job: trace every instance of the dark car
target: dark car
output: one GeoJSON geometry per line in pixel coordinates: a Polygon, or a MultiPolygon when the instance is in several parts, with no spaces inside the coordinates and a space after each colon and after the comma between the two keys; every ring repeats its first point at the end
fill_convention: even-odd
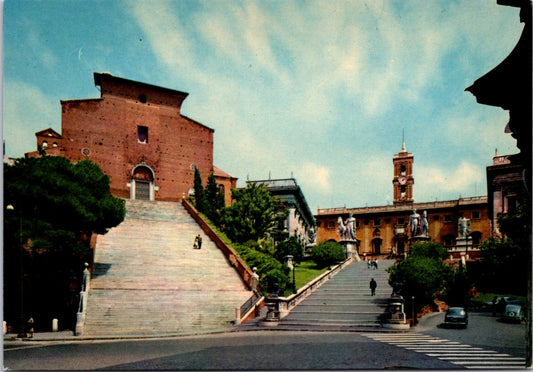
{"type": "Polygon", "coordinates": [[[445,320],[444,323],[446,325],[461,326],[466,327],[468,323],[468,315],[464,307],[450,307],[447,312],[445,316],[445,320]]]}

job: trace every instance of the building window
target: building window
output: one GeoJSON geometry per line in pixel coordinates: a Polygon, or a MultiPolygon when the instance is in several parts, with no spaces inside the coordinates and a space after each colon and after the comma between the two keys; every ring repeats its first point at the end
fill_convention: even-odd
{"type": "Polygon", "coordinates": [[[398,218],[397,223],[397,224],[401,225],[405,224],[405,222],[404,218],[398,218]]]}
{"type": "Polygon", "coordinates": [[[374,226],[380,226],[381,224],[381,220],[379,219],[374,219],[374,226]]]}
{"type": "Polygon", "coordinates": [[[47,148],[48,146],[48,142],[47,141],[43,141],[42,146],[42,148],[47,148]]]}
{"type": "Polygon", "coordinates": [[[141,94],[139,97],[139,101],[142,103],[146,103],[147,102],[147,98],[145,94],[141,94]]]}
{"type": "Polygon", "coordinates": [[[406,174],[406,168],[405,164],[402,164],[400,170],[400,175],[405,176],[406,174]]]}
{"type": "Polygon", "coordinates": [[[145,144],[148,143],[148,127],[142,126],[138,126],[138,142],[141,143],[145,144]]]}
{"type": "Polygon", "coordinates": [[[444,222],[447,223],[451,223],[452,221],[452,216],[450,215],[445,215],[444,218],[444,222]]]}
{"type": "Polygon", "coordinates": [[[479,220],[480,218],[480,212],[478,211],[472,211],[472,219],[474,219],[479,220]]]}
{"type": "Polygon", "coordinates": [[[56,147],[58,146],[57,142],[53,142],[53,145],[51,146],[56,147]]]}
{"type": "Polygon", "coordinates": [[[439,215],[435,215],[434,217],[433,215],[433,220],[435,221],[439,221],[440,217],[439,215]]]}
{"type": "Polygon", "coordinates": [[[335,229],[335,222],[333,221],[329,221],[328,226],[329,229],[335,229]]]}

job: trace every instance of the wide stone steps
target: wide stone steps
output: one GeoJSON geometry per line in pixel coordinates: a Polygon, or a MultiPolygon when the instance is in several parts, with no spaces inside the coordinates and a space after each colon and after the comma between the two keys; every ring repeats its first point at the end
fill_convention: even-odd
{"type": "Polygon", "coordinates": [[[385,270],[393,264],[394,260],[384,260],[379,262],[379,270],[368,269],[366,262],[355,262],[349,265],[308,297],[292,310],[290,314],[280,321],[280,325],[287,327],[303,328],[310,327],[338,327],[342,328],[373,327],[380,327],[380,319],[386,309],[392,290],[388,283],[388,274],[385,270]],[[371,296],[369,285],[371,277],[377,282],[377,286],[375,296],[371,296]]]}
{"type": "Polygon", "coordinates": [[[199,333],[230,328],[235,315],[235,308],[240,307],[252,294],[214,242],[209,239],[184,208],[179,203],[131,201],[127,200],[126,205],[127,211],[125,220],[106,234],[98,237],[87,308],[84,336],[113,335],[154,335],[199,333]],[[202,249],[192,249],[193,239],[199,233],[203,240],[202,249]]]}

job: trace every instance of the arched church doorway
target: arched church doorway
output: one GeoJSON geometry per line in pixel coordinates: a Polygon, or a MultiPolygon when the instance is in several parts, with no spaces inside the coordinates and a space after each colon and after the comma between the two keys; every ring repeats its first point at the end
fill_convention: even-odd
{"type": "Polygon", "coordinates": [[[154,173],[151,168],[144,164],[139,164],[133,168],[132,173],[131,185],[130,198],[137,200],[155,200],[154,185],[154,173]]]}

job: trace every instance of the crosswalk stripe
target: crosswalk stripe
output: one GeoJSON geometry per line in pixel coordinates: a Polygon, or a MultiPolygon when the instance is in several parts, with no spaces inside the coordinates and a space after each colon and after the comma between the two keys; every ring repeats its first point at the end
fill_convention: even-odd
{"type": "Polygon", "coordinates": [[[446,361],[470,369],[493,369],[505,367],[525,367],[525,357],[518,357],[464,344],[458,342],[427,335],[415,334],[383,334],[363,333],[363,335],[376,341],[383,342],[412,351],[420,353],[446,361]]]}

